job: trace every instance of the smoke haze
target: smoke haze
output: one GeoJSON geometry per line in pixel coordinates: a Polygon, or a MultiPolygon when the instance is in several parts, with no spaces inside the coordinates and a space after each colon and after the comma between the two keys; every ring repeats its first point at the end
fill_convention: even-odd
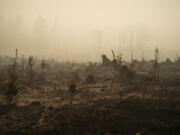
{"type": "Polygon", "coordinates": [[[155,47],[158,47],[160,51],[160,58],[162,60],[169,56],[173,61],[180,50],[180,1],[178,0],[0,0],[0,53],[4,55],[14,55],[15,48],[19,49],[21,54],[30,55],[38,55],[38,57],[55,58],[62,61],[66,60],[87,61],[91,60],[94,61],[100,61],[100,56],[104,53],[111,57],[111,52],[112,48],[116,53],[123,52],[123,59],[130,59],[130,51],[133,51],[135,59],[141,59],[143,51],[147,60],[153,58],[153,51],[155,47]]]}

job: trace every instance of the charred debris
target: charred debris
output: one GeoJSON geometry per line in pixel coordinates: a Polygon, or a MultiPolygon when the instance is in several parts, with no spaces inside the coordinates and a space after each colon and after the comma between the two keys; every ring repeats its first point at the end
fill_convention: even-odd
{"type": "Polygon", "coordinates": [[[112,88],[114,83],[119,84],[123,83],[125,84],[129,83],[144,82],[142,83],[148,82],[147,80],[152,83],[159,83],[163,80],[167,80],[170,76],[180,72],[180,58],[173,62],[168,58],[163,62],[159,62],[159,51],[157,47],[154,52],[154,60],[148,61],[144,61],[144,55],[141,62],[133,58],[133,54],[131,51],[131,61],[129,62],[123,61],[123,53],[116,55],[112,49],[112,60],[108,58],[104,53],[102,56],[102,63],[95,63],[89,62],[89,64],[84,63],[82,64],[78,63],[62,62],[58,62],[54,60],[48,60],[35,58],[31,56],[25,58],[24,55],[22,57],[18,56],[18,50],[16,49],[15,59],[11,57],[5,56],[0,58],[1,62],[1,72],[0,70],[1,76],[1,84],[4,88],[2,93],[5,93],[7,101],[10,103],[14,100],[12,99],[17,96],[19,91],[23,87],[27,87],[31,86],[32,87],[37,85],[43,81],[48,81],[55,79],[57,84],[66,84],[67,89],[69,89],[70,93],[74,93],[79,89],[83,89],[83,86],[88,85],[95,85],[99,83],[105,83],[108,79],[111,83],[106,86],[112,88]],[[50,78],[49,76],[54,76],[50,78]]]}

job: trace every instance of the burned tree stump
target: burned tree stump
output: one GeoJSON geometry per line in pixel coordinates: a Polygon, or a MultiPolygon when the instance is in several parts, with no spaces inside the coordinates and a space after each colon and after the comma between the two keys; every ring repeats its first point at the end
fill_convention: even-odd
{"type": "Polygon", "coordinates": [[[133,79],[134,77],[135,79],[135,71],[131,69],[126,66],[121,66],[119,70],[119,76],[122,82],[123,81],[132,81],[133,79]]]}
{"type": "Polygon", "coordinates": [[[69,85],[68,84],[68,89],[72,96],[75,92],[76,90],[76,85],[75,81],[71,81],[69,85]]]}
{"type": "Polygon", "coordinates": [[[106,55],[102,55],[102,65],[111,65],[113,63],[111,61],[106,55]]]}
{"type": "Polygon", "coordinates": [[[86,80],[86,83],[89,84],[96,84],[93,74],[91,74],[89,75],[88,76],[86,80]]]}

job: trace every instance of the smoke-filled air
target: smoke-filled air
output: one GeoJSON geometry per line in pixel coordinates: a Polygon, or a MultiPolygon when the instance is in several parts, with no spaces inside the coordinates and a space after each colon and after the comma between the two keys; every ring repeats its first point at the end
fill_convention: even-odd
{"type": "Polygon", "coordinates": [[[180,0],[0,0],[0,135],[180,135],[180,0]]]}
{"type": "Polygon", "coordinates": [[[22,55],[38,55],[38,57],[54,58],[61,61],[71,60],[72,61],[100,61],[100,56],[103,52],[110,56],[111,54],[110,50],[113,49],[117,52],[121,50],[124,52],[124,58],[128,60],[131,49],[134,52],[135,58],[139,59],[142,57],[142,53],[146,54],[147,59],[153,58],[153,48],[158,47],[161,51],[161,60],[165,59],[167,56],[174,60],[180,49],[179,45],[180,43],[179,37],[180,33],[180,7],[179,9],[180,1],[178,0],[101,0],[25,0],[0,0],[0,53],[7,55],[14,55],[13,50],[18,47],[22,55]]]}

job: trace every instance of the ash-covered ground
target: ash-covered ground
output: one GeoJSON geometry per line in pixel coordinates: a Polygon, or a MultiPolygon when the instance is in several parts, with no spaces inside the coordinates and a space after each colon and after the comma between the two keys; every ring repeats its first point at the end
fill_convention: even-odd
{"type": "Polygon", "coordinates": [[[175,134],[180,134],[180,61],[172,62],[168,60],[164,62],[158,63],[158,67],[154,67],[153,61],[138,61],[134,60],[132,63],[112,61],[105,57],[102,57],[102,63],[86,63],[64,62],[59,62],[52,60],[40,60],[33,58],[20,58],[16,59],[6,56],[0,57],[0,134],[54,134],[77,135],[81,134],[90,135],[94,134],[111,135],[155,135],[160,134],[164,135],[175,134]]]}

